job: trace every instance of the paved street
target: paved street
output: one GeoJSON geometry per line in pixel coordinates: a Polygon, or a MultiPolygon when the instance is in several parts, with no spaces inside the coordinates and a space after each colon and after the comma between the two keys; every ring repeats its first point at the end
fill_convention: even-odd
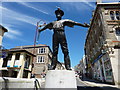
{"type": "Polygon", "coordinates": [[[76,77],[77,85],[78,86],[86,86],[88,85],[84,83],[81,79],[77,78],[76,77]]]}
{"type": "Polygon", "coordinates": [[[91,85],[86,83],[80,79],[78,78],[76,78],[77,84],[77,90],[90,90],[88,89],[93,90],[120,90],[120,89],[112,87],[104,87],[106,86],[102,87],[93,86],[91,85]]]}
{"type": "MultiPolygon", "coordinates": [[[[103,87],[99,87],[88,84],[81,80],[82,79],[76,78],[77,84],[77,90],[120,90],[120,89],[111,87],[104,87],[106,86],[103,87]]],[[[45,83],[42,83],[42,87],[40,88],[44,88],[45,83]]]]}
{"type": "Polygon", "coordinates": [[[83,82],[81,79],[77,78],[76,77],[77,85],[77,90],[90,90],[88,89],[95,90],[104,90],[99,87],[93,87],[83,82]]]}

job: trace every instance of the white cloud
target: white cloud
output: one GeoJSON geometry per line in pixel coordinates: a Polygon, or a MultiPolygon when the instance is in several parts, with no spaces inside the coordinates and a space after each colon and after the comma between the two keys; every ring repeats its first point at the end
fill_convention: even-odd
{"type": "Polygon", "coordinates": [[[13,40],[19,40],[23,42],[23,41],[26,42],[28,41],[24,40],[21,38],[23,33],[21,33],[23,32],[15,29],[17,23],[18,24],[22,25],[25,24],[21,22],[23,22],[36,26],[36,24],[40,19],[26,15],[25,15],[21,13],[19,13],[5,7],[0,6],[0,11],[3,13],[0,13],[0,16],[2,16],[2,19],[0,20],[4,20],[0,22],[0,24],[4,26],[6,29],[7,27],[8,32],[6,34],[5,32],[5,37],[13,40]]]}
{"type": "Polygon", "coordinates": [[[39,12],[41,12],[45,14],[49,15],[49,13],[39,9],[30,5],[26,2],[19,2],[19,4],[21,4],[25,6],[35,10],[39,12]]]}
{"type": "Polygon", "coordinates": [[[17,38],[13,35],[8,33],[5,33],[4,37],[6,37],[10,39],[14,39],[17,38]]]}
{"type": "Polygon", "coordinates": [[[21,36],[22,34],[20,31],[16,30],[10,30],[9,28],[8,32],[14,35],[18,35],[21,36]]]}
{"type": "Polygon", "coordinates": [[[87,0],[82,0],[84,3],[93,8],[95,8],[95,5],[93,5],[87,0]]]}
{"type": "Polygon", "coordinates": [[[0,6],[0,10],[2,10],[2,13],[1,13],[3,20],[7,18],[8,21],[10,19],[12,23],[12,19],[13,20],[17,22],[21,21],[24,22],[31,24],[36,26],[36,22],[40,20],[39,19],[29,16],[19,13],[16,12],[7,8],[0,6]]]}
{"type": "Polygon", "coordinates": [[[6,37],[10,39],[20,39],[17,37],[22,36],[22,32],[18,31],[20,30],[15,30],[9,27],[5,27],[8,31],[9,32],[5,33],[4,37],[6,37]]]}
{"type": "Polygon", "coordinates": [[[82,2],[84,0],[81,0],[81,2],[70,2],[66,3],[62,2],[61,5],[61,7],[65,7],[66,10],[70,12],[71,10],[72,12],[72,9],[77,11],[75,12],[79,11],[83,11],[84,13],[84,11],[89,9],[90,8],[94,9],[95,7],[95,5],[93,5],[89,2],[86,1],[82,2]]]}

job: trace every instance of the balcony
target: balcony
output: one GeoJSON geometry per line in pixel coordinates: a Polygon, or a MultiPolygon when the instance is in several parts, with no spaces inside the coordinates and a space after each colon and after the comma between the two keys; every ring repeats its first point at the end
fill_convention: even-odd
{"type": "Polygon", "coordinates": [[[20,67],[20,60],[15,60],[14,67],[20,67]]]}
{"type": "MultiPolygon", "coordinates": [[[[15,60],[13,68],[14,67],[20,67],[20,60],[15,60]]],[[[10,60],[8,60],[7,67],[11,67],[12,61],[10,60]]]]}

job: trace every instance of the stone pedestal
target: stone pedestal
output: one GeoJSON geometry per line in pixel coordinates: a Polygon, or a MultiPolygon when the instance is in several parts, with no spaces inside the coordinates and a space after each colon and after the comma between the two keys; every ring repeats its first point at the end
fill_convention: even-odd
{"type": "Polygon", "coordinates": [[[74,71],[66,70],[51,70],[49,71],[48,72],[46,76],[45,87],[46,88],[74,88],[74,90],[77,90],[77,86],[76,81],[75,72],[74,71]]]}

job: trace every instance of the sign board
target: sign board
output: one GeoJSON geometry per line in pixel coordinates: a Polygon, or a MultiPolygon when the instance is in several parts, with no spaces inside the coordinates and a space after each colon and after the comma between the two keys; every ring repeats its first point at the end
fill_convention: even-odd
{"type": "Polygon", "coordinates": [[[0,52],[0,58],[6,58],[7,54],[7,52],[1,51],[0,52]]]}

